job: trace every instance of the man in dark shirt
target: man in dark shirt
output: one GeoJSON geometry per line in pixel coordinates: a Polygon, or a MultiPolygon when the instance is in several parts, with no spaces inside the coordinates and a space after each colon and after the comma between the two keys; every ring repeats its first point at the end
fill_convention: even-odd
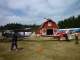
{"type": "Polygon", "coordinates": [[[12,37],[12,39],[11,50],[15,49],[13,48],[17,49],[17,32],[15,31],[12,37]]]}

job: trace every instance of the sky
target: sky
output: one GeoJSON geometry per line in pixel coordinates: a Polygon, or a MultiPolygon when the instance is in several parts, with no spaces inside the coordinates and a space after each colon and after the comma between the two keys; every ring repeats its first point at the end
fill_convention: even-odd
{"type": "Polygon", "coordinates": [[[71,16],[76,16],[80,14],[80,0],[0,0],[0,25],[5,25],[9,23],[14,23],[29,24],[41,24],[45,21],[47,20],[44,18],[50,18],[57,23],[58,21],[63,20],[66,18],[70,17],[71,16]]]}

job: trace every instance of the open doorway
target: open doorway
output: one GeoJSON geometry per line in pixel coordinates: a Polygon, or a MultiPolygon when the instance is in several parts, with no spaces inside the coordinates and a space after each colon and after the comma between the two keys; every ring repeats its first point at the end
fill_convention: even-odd
{"type": "Polygon", "coordinates": [[[47,29],[47,35],[53,35],[53,29],[47,29]]]}

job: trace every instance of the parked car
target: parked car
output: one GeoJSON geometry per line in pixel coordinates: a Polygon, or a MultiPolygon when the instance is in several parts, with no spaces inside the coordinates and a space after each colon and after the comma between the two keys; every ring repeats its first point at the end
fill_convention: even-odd
{"type": "Polygon", "coordinates": [[[65,37],[66,33],[67,34],[65,29],[59,29],[57,33],[57,35],[61,37],[65,37]]]}

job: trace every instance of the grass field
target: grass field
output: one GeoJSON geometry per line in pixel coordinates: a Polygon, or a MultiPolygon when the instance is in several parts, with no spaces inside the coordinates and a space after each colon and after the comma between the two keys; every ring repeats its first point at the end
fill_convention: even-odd
{"type": "Polygon", "coordinates": [[[76,46],[75,41],[18,41],[18,45],[19,49],[18,51],[10,51],[10,44],[12,43],[8,42],[0,42],[0,60],[80,60],[80,44],[77,44],[76,46]]]}

